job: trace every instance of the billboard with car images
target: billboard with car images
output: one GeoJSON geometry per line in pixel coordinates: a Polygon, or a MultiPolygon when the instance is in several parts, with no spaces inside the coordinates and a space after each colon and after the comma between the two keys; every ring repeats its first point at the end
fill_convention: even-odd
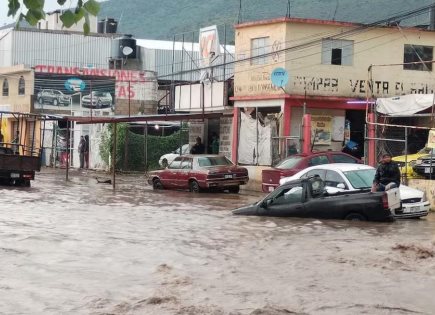
{"type": "Polygon", "coordinates": [[[63,74],[41,73],[35,72],[34,97],[34,108],[39,111],[47,113],[59,111],[79,111],[91,109],[101,111],[114,111],[115,101],[115,77],[88,76],[71,74],[63,74]]]}

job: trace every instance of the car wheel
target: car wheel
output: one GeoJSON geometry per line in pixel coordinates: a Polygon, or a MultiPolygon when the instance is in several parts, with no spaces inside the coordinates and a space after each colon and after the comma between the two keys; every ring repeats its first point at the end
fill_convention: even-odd
{"type": "Polygon", "coordinates": [[[38,102],[41,106],[43,104],[43,100],[42,97],[40,97],[38,98],[38,102]]]}
{"type": "Polygon", "coordinates": [[[195,193],[199,193],[201,189],[200,188],[199,184],[196,180],[192,180],[191,182],[190,180],[189,187],[190,191],[195,193]]]}
{"type": "Polygon", "coordinates": [[[57,105],[59,104],[57,99],[54,99],[53,101],[53,105],[55,106],[59,106],[57,105]]]}
{"type": "Polygon", "coordinates": [[[345,220],[358,221],[365,221],[367,220],[364,215],[362,215],[358,213],[352,213],[348,214],[345,218],[345,220]]]}
{"type": "Polygon", "coordinates": [[[160,180],[161,179],[154,179],[153,182],[153,189],[156,190],[160,190],[164,189],[164,188],[160,180]]]}
{"type": "Polygon", "coordinates": [[[240,189],[240,186],[239,185],[237,186],[228,187],[230,188],[228,189],[230,193],[234,193],[235,194],[239,193],[240,189]]]}
{"type": "Polygon", "coordinates": [[[166,168],[168,166],[168,162],[166,158],[164,158],[161,163],[163,168],[166,168]]]}
{"type": "Polygon", "coordinates": [[[22,184],[22,180],[15,180],[14,182],[13,180],[13,185],[18,187],[19,186],[23,185],[22,184]]]}

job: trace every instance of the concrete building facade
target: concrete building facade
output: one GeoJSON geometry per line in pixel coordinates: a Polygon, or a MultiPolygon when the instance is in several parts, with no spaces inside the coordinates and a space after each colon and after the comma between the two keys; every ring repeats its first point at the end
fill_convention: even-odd
{"type": "Polygon", "coordinates": [[[351,138],[359,142],[364,142],[366,96],[372,99],[415,93],[433,93],[435,88],[435,79],[432,70],[433,51],[435,44],[435,32],[417,28],[403,28],[396,26],[386,26],[370,27],[358,24],[333,21],[291,18],[274,19],[240,24],[235,26],[236,58],[234,84],[234,122],[237,129],[233,137],[233,160],[255,165],[270,165],[274,159],[285,157],[290,137],[299,138],[303,111],[312,115],[314,119],[329,120],[318,124],[325,127],[326,140],[315,138],[314,150],[340,150],[346,137],[346,123],[350,124],[351,138]],[[279,146],[279,152],[267,152],[273,156],[264,163],[256,159],[246,162],[246,156],[250,157],[255,149],[255,139],[250,147],[245,145],[241,150],[239,143],[247,141],[241,138],[240,131],[244,128],[243,121],[246,117],[255,119],[255,115],[260,117],[260,132],[266,117],[277,119],[276,134],[268,137],[262,145],[271,147],[270,151],[279,146]],[[274,86],[271,81],[271,73],[278,68],[283,68],[287,71],[289,79],[287,84],[281,88],[274,86]],[[431,62],[416,64],[422,60],[431,62]]]}

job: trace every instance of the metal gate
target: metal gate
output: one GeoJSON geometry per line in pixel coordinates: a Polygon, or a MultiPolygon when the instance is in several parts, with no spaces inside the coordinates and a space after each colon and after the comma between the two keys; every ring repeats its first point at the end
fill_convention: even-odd
{"type": "Polygon", "coordinates": [[[408,178],[416,176],[412,169],[416,162],[408,157],[413,152],[410,152],[410,146],[412,146],[414,140],[409,138],[410,130],[417,130],[428,129],[430,128],[420,127],[406,126],[383,124],[378,123],[374,125],[375,131],[375,137],[369,137],[368,127],[366,124],[365,133],[365,141],[364,152],[365,162],[367,162],[368,152],[368,140],[375,140],[375,155],[376,161],[380,161],[384,154],[389,154],[393,157],[401,156],[404,159],[394,159],[397,164],[398,164],[401,171],[402,181],[405,185],[408,178]]]}

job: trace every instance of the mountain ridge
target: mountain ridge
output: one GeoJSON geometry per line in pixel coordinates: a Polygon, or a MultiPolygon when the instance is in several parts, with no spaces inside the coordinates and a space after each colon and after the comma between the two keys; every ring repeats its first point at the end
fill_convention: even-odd
{"type": "MultiPolygon", "coordinates": [[[[137,38],[172,40],[175,36],[177,40],[181,40],[184,32],[186,41],[192,41],[193,32],[197,32],[194,41],[197,41],[197,34],[200,28],[211,25],[220,25],[220,32],[223,33],[223,25],[226,24],[228,30],[227,37],[230,42],[234,35],[232,26],[237,23],[239,15],[239,0],[211,0],[198,2],[198,0],[109,0],[101,3],[100,18],[110,17],[119,20],[118,32],[132,34],[137,38]]],[[[309,18],[364,23],[370,23],[393,16],[398,13],[408,11],[432,4],[434,0],[419,0],[413,1],[403,0],[291,0],[291,17],[309,18]]],[[[288,0],[242,0],[242,7],[241,16],[243,22],[286,16],[288,0]]],[[[429,23],[429,13],[403,21],[403,25],[417,25],[429,23]]]]}

